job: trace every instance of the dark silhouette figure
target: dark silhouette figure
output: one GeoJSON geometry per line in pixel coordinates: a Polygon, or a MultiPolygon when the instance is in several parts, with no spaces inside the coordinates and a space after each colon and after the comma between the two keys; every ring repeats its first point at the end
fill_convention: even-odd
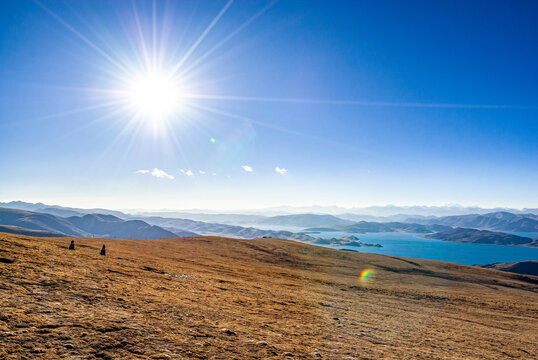
{"type": "Polygon", "coordinates": [[[75,250],[75,245],[74,240],[72,240],[69,246],[69,250],[75,250]]]}
{"type": "Polygon", "coordinates": [[[104,244],[100,252],[100,255],[105,256],[106,254],[106,248],[104,244]]]}

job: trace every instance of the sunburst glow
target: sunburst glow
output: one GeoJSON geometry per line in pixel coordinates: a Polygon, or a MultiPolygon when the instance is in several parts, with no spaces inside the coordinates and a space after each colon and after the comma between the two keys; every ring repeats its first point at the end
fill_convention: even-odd
{"type": "Polygon", "coordinates": [[[130,108],[143,118],[155,121],[163,120],[175,114],[180,110],[182,102],[182,98],[179,81],[173,77],[169,76],[162,72],[157,71],[153,71],[136,76],[127,82],[127,88],[125,92],[125,100],[130,108]]]}

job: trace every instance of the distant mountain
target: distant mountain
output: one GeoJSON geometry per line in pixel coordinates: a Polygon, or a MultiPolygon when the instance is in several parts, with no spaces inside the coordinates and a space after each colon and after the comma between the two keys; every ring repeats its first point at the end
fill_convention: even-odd
{"type": "Polygon", "coordinates": [[[69,236],[84,237],[91,237],[90,233],[79,228],[74,225],[65,218],[55,216],[50,214],[38,213],[24,210],[0,208],[0,225],[7,225],[16,226],[28,229],[44,231],[64,234],[69,236]]]}
{"type": "Polygon", "coordinates": [[[506,245],[515,246],[523,246],[538,247],[538,239],[533,239],[500,232],[494,232],[486,230],[482,230],[462,228],[457,228],[446,231],[425,235],[426,238],[436,239],[445,241],[481,244],[506,245]]]}
{"type": "Polygon", "coordinates": [[[338,231],[350,233],[366,233],[389,232],[421,233],[429,233],[448,230],[452,228],[448,226],[438,225],[425,225],[409,223],[393,222],[382,223],[362,221],[351,225],[339,226],[330,228],[318,227],[308,228],[304,230],[308,232],[313,231],[338,231]]]}
{"type": "Polygon", "coordinates": [[[92,234],[93,236],[111,238],[155,239],[162,238],[197,236],[197,234],[182,230],[177,230],[173,232],[169,231],[157,226],[151,225],[143,221],[137,220],[130,220],[126,221],[112,215],[93,214],[89,214],[81,217],[76,216],[67,218],[67,220],[79,228],[92,234]]]}
{"type": "Polygon", "coordinates": [[[520,274],[538,276],[538,261],[521,261],[523,262],[507,263],[493,263],[491,264],[477,265],[484,268],[493,269],[520,274]]]}
{"type": "Polygon", "coordinates": [[[48,232],[49,231],[33,230],[24,228],[16,226],[0,225],[0,232],[15,234],[32,236],[41,237],[62,237],[66,236],[66,235],[58,233],[48,232]]]}
{"type": "Polygon", "coordinates": [[[347,220],[351,220],[355,222],[361,221],[378,222],[406,222],[407,219],[411,218],[415,218],[425,220],[429,218],[435,218],[435,216],[428,216],[404,214],[396,214],[388,216],[377,216],[362,214],[343,213],[343,214],[336,215],[340,218],[347,220]]]}
{"type": "Polygon", "coordinates": [[[529,213],[538,214],[538,208],[532,208],[517,209],[511,208],[491,208],[469,207],[458,205],[436,206],[406,206],[387,205],[383,206],[354,207],[348,208],[337,206],[304,206],[300,207],[288,206],[283,206],[253,210],[249,212],[264,215],[273,214],[271,215],[292,214],[307,213],[339,215],[340,214],[368,215],[378,217],[388,217],[400,214],[407,214],[409,218],[413,214],[421,216],[441,216],[460,215],[473,213],[478,214],[482,214],[501,211],[506,211],[514,213],[529,213]]]}
{"type": "Polygon", "coordinates": [[[283,231],[263,230],[251,227],[242,227],[242,226],[203,222],[186,219],[181,219],[158,217],[134,217],[131,219],[138,219],[156,225],[174,232],[178,229],[183,229],[203,235],[224,236],[248,239],[267,237],[301,240],[309,238],[309,236],[301,233],[295,233],[288,231],[283,231]]]}
{"type": "MultiPolygon", "coordinates": [[[[251,227],[242,227],[242,226],[203,222],[186,219],[180,219],[157,217],[139,217],[134,219],[140,219],[152,224],[160,226],[171,231],[175,231],[178,228],[184,229],[198,233],[202,235],[206,235],[241,238],[246,239],[269,238],[276,238],[294,240],[316,244],[324,243],[320,239],[301,232],[296,233],[288,231],[284,231],[264,230],[251,227]]],[[[361,246],[382,246],[377,244],[367,244],[359,242],[357,238],[342,237],[330,239],[330,244],[361,246]]]]}
{"type": "Polygon", "coordinates": [[[17,209],[22,210],[35,211],[36,209],[49,207],[48,206],[48,205],[38,202],[40,203],[31,203],[20,201],[13,201],[9,202],[0,202],[0,207],[5,208],[17,209]]]}
{"type": "Polygon", "coordinates": [[[43,208],[39,208],[31,211],[50,214],[62,217],[81,216],[85,214],[81,212],[73,210],[56,207],[47,207],[43,208]]]}
{"type": "Polygon", "coordinates": [[[230,214],[222,213],[224,214],[212,213],[204,213],[169,211],[158,211],[156,212],[137,212],[134,216],[149,216],[171,218],[176,218],[215,223],[239,225],[249,225],[256,224],[267,218],[267,216],[246,214],[230,214]]]}
{"type": "Polygon", "coordinates": [[[334,226],[349,225],[353,224],[353,221],[341,219],[332,215],[303,214],[298,214],[296,215],[285,215],[270,217],[257,222],[260,224],[267,225],[290,226],[305,227],[320,226],[329,227],[334,226]]]}
{"type": "Polygon", "coordinates": [[[455,216],[451,216],[429,219],[421,219],[411,218],[406,221],[431,225],[435,224],[455,227],[470,228],[501,231],[524,232],[538,232],[538,221],[535,215],[531,214],[515,214],[507,212],[496,212],[481,215],[477,214],[455,216]]]}
{"type": "Polygon", "coordinates": [[[25,210],[36,212],[47,213],[54,215],[65,217],[70,216],[74,216],[88,214],[100,214],[113,215],[124,219],[127,215],[119,211],[98,208],[92,209],[84,209],[80,208],[64,207],[56,205],[48,205],[41,203],[31,203],[19,201],[13,201],[5,203],[0,202],[0,208],[7,208],[25,210]]]}
{"type": "Polygon", "coordinates": [[[39,213],[22,210],[0,208],[0,225],[16,226],[32,230],[36,230],[62,234],[70,236],[85,237],[120,238],[145,239],[149,239],[168,238],[190,236],[196,236],[197,234],[179,229],[174,232],[169,231],[157,226],[151,225],[143,221],[130,220],[126,221],[112,215],[92,214],[81,216],[74,216],[65,218],[49,214],[39,213]]]}

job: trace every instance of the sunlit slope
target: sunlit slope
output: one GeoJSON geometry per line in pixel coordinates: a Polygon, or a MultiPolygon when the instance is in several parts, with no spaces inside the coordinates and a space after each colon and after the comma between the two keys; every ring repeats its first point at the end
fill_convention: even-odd
{"type": "Polygon", "coordinates": [[[333,250],[279,239],[242,240],[206,237],[154,240],[75,239],[76,251],[67,250],[71,238],[40,238],[0,233],[0,358],[57,358],[216,359],[287,358],[376,359],[380,358],[475,359],[537,358],[538,278],[448,263],[333,250]],[[365,269],[374,270],[361,282],[358,277],[365,269]],[[107,256],[98,255],[102,244],[107,245],[107,256]]]}

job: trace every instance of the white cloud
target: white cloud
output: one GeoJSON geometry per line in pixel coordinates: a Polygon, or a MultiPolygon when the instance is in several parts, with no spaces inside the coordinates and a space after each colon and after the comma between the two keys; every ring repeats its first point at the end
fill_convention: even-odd
{"type": "Polygon", "coordinates": [[[285,174],[287,171],[287,169],[278,167],[275,167],[275,171],[281,174],[285,174]]]}
{"type": "Polygon", "coordinates": [[[180,171],[183,175],[190,176],[194,176],[194,173],[190,170],[188,170],[180,169],[180,171]]]}
{"type": "Polygon", "coordinates": [[[254,171],[252,167],[247,165],[242,165],[243,170],[247,172],[252,172],[254,171]]]}
{"type": "Polygon", "coordinates": [[[202,175],[206,174],[206,172],[202,170],[197,171],[200,172],[198,173],[202,175]]]}
{"type": "Polygon", "coordinates": [[[155,168],[151,171],[151,175],[155,177],[162,178],[174,179],[174,176],[171,175],[167,173],[163,170],[156,168],[155,168]]]}
{"type": "Polygon", "coordinates": [[[148,174],[151,172],[148,170],[140,169],[142,170],[138,170],[134,173],[143,174],[148,174]]]}

